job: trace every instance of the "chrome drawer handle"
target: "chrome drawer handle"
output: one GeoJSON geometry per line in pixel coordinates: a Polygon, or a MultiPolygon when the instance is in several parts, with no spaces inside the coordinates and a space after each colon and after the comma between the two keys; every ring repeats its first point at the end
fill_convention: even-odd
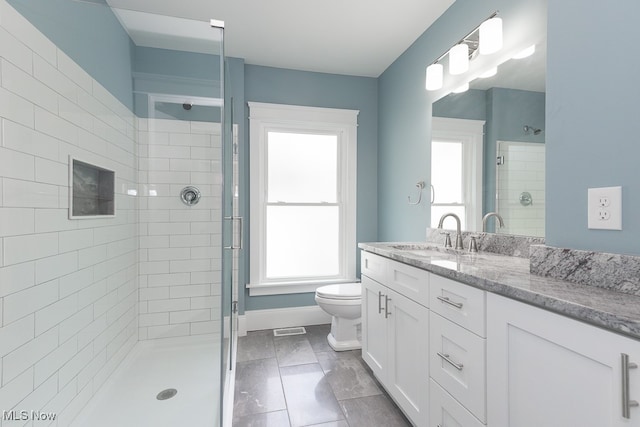
{"type": "Polygon", "coordinates": [[[463,307],[463,303],[457,303],[452,301],[447,297],[437,296],[438,301],[439,300],[443,303],[445,303],[454,307],[460,309],[463,307]]]}
{"type": "Polygon", "coordinates": [[[382,302],[381,302],[383,294],[380,290],[378,293],[378,313],[381,314],[382,312],[382,302]]]}
{"type": "Polygon", "coordinates": [[[391,313],[388,309],[388,302],[392,299],[385,295],[385,319],[388,318],[391,313]]]}
{"type": "Polygon", "coordinates": [[[439,352],[437,352],[437,355],[441,358],[459,371],[462,371],[463,367],[463,364],[459,364],[454,362],[450,359],[448,354],[444,354],[439,352]]]}
{"type": "Polygon", "coordinates": [[[621,354],[622,380],[622,414],[623,418],[630,419],[630,407],[635,407],[640,406],[638,402],[634,400],[630,400],[630,391],[629,374],[629,370],[638,368],[638,364],[629,361],[629,355],[623,353],[621,354]]]}

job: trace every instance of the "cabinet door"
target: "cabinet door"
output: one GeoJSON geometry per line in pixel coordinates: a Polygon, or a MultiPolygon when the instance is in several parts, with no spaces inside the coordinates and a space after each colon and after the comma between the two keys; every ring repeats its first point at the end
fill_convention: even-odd
{"type": "Polygon", "coordinates": [[[629,354],[631,362],[640,363],[640,342],[581,322],[490,293],[487,298],[488,384],[488,424],[495,426],[523,427],[556,426],[606,427],[611,426],[640,426],[640,407],[630,407],[630,418],[623,417],[623,375],[628,375],[629,399],[640,401],[640,369],[622,370],[621,354],[629,354]]]}
{"type": "Polygon", "coordinates": [[[362,278],[362,357],[372,370],[381,382],[384,382],[387,368],[387,323],[384,312],[385,297],[388,297],[388,289],[363,274],[362,278]]]}
{"type": "Polygon", "coordinates": [[[428,421],[428,382],[429,378],[428,363],[428,309],[396,292],[390,291],[387,313],[389,330],[388,334],[389,370],[387,377],[388,391],[416,426],[426,426],[428,421]]]}

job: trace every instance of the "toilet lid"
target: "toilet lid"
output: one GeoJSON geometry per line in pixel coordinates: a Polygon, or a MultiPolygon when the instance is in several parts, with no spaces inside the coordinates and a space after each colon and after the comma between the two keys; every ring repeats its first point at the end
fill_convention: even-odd
{"type": "Polygon", "coordinates": [[[361,283],[343,283],[345,284],[328,285],[317,288],[316,293],[318,296],[331,299],[357,299],[361,298],[361,283]]]}

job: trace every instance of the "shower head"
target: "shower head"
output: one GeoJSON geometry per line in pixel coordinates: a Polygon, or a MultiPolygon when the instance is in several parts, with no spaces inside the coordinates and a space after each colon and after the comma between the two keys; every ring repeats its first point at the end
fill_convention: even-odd
{"type": "Polygon", "coordinates": [[[533,126],[525,125],[523,128],[524,132],[527,133],[531,132],[535,135],[539,135],[542,131],[542,129],[531,127],[533,126]]]}

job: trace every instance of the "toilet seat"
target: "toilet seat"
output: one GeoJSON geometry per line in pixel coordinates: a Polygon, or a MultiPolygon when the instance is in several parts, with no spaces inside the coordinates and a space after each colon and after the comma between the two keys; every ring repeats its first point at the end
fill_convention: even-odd
{"type": "Polygon", "coordinates": [[[361,283],[343,283],[345,284],[328,285],[317,288],[316,293],[317,296],[325,299],[344,300],[359,300],[361,297],[361,283]]]}

